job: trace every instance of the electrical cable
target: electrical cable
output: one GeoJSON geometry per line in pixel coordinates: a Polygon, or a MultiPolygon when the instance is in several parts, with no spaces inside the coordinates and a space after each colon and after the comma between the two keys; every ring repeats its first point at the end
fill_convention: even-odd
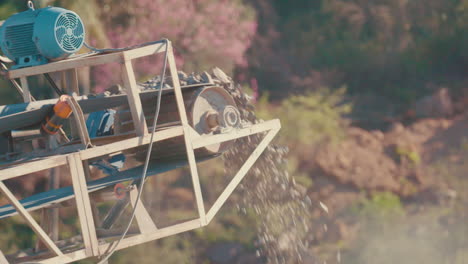
{"type": "Polygon", "coordinates": [[[60,96],[66,94],[64,91],[60,90],[60,89],[55,82],[51,77],[49,73],[45,73],[43,74],[46,79],[52,87],[57,94],[58,95],[60,96]]]}
{"type": "Polygon", "coordinates": [[[163,39],[161,40],[149,42],[144,43],[126,47],[122,48],[109,48],[101,49],[93,47],[87,43],[85,42],[84,41],[84,46],[90,50],[99,53],[104,53],[117,52],[124,51],[128,50],[142,47],[146,46],[151,45],[162,43],[166,43],[167,46],[168,41],[167,39],[163,39]]]}
{"type": "MultiPolygon", "coordinates": [[[[161,103],[162,93],[167,65],[168,49],[169,43],[167,39],[165,39],[155,42],[151,42],[152,44],[161,43],[165,43],[165,51],[163,67],[161,77],[161,81],[159,89],[158,94],[157,102],[154,116],[152,129],[144,166],[140,184],[138,191],[137,196],[129,222],[123,234],[122,235],[110,251],[98,264],[105,264],[107,260],[111,257],[116,250],[121,241],[122,241],[128,232],[133,221],[136,213],[136,209],[139,203],[142,194],[148,168],[154,140],[154,135],[155,133],[160,110],[161,103]]],[[[150,45],[148,44],[136,45],[139,46],[150,45]]],[[[128,48],[124,48],[120,50],[130,49],[128,48]]],[[[100,50],[95,48],[94,47],[95,51],[100,50]]],[[[103,50],[109,50],[108,48],[103,50]]],[[[116,49],[110,49],[114,51],[116,49]]]]}

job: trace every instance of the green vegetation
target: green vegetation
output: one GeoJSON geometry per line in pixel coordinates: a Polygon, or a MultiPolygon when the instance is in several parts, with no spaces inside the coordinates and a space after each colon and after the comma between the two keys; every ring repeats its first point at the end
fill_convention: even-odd
{"type": "Polygon", "coordinates": [[[336,143],[345,138],[345,131],[346,123],[342,117],[351,111],[352,105],[348,103],[344,103],[344,97],[346,90],[344,87],[333,92],[323,87],[320,91],[314,92],[310,92],[304,95],[291,96],[277,105],[268,102],[268,95],[264,95],[259,101],[256,106],[256,112],[258,117],[266,120],[277,118],[281,120],[282,128],[279,134],[277,141],[281,144],[289,147],[290,151],[288,157],[288,171],[294,178],[296,182],[307,188],[312,187],[313,183],[310,173],[304,164],[310,163],[309,156],[313,146],[326,143],[336,143]]]}
{"type": "Polygon", "coordinates": [[[421,158],[418,152],[409,148],[401,146],[397,146],[395,152],[396,150],[396,154],[401,158],[399,159],[409,160],[412,164],[417,165],[421,162],[421,158]]]}
{"type": "Polygon", "coordinates": [[[257,228],[256,216],[253,210],[247,210],[245,215],[233,210],[227,210],[221,212],[213,222],[205,228],[195,230],[195,237],[204,243],[229,242],[237,242],[242,244],[248,248],[254,248],[253,242],[255,241],[256,228],[257,228]]]}
{"type": "MultiPolygon", "coordinates": [[[[295,1],[274,1],[274,5],[279,16],[276,26],[282,34],[281,43],[286,50],[285,56],[291,57],[294,62],[286,67],[297,74],[288,80],[269,83],[277,96],[287,94],[283,85],[294,78],[304,80],[298,87],[305,91],[318,88],[316,82],[339,85],[347,84],[352,94],[373,94],[382,95],[398,104],[401,100],[409,102],[432,90],[437,85],[447,86],[455,92],[462,87],[466,76],[468,48],[467,0],[443,1],[437,0],[397,1],[320,0],[318,1],[294,0],[295,1]],[[312,68],[317,78],[310,78],[312,68]]],[[[257,69],[260,73],[271,68],[257,69]]]]}
{"type": "Polygon", "coordinates": [[[6,253],[13,253],[20,249],[29,248],[33,247],[35,242],[35,236],[33,231],[18,217],[14,217],[6,220],[2,220],[0,228],[0,232],[2,236],[1,250],[6,253]]]}
{"type": "Polygon", "coordinates": [[[282,122],[282,129],[280,133],[280,142],[293,147],[299,146],[304,144],[309,145],[313,145],[320,141],[326,140],[337,141],[343,138],[345,134],[343,130],[344,126],[343,116],[351,111],[351,104],[343,104],[344,96],[346,90],[344,87],[335,91],[331,91],[324,88],[317,92],[311,92],[304,95],[291,96],[276,106],[272,105],[268,103],[268,95],[263,96],[258,103],[257,110],[257,115],[266,120],[274,118],[279,118],[282,122]]]}
{"type": "Polygon", "coordinates": [[[388,221],[387,223],[395,219],[404,215],[404,211],[403,206],[400,200],[399,196],[388,192],[374,193],[369,199],[364,199],[358,204],[354,206],[352,210],[360,217],[363,217],[368,220],[377,221],[388,221]]]}
{"type": "Polygon", "coordinates": [[[138,247],[133,247],[125,250],[119,251],[111,258],[110,262],[118,264],[135,263],[135,260],[142,264],[151,264],[159,262],[171,264],[191,263],[196,253],[191,242],[192,238],[183,234],[178,236],[165,238],[154,242],[150,242],[138,247]]]}

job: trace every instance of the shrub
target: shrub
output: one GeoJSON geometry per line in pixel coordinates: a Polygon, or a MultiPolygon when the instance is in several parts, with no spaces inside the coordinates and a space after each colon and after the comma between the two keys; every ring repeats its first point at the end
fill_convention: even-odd
{"type": "Polygon", "coordinates": [[[262,118],[266,119],[279,118],[282,123],[282,128],[280,132],[280,142],[291,147],[312,145],[320,141],[327,139],[333,141],[343,138],[345,134],[343,130],[344,126],[343,116],[351,111],[351,105],[342,102],[347,88],[343,87],[335,91],[331,91],[325,88],[315,92],[311,92],[304,95],[293,95],[276,106],[268,104],[268,95],[262,97],[257,105],[257,115],[262,118]]]}
{"type": "MultiPolygon", "coordinates": [[[[166,38],[174,42],[178,67],[184,65],[185,70],[195,70],[199,71],[206,67],[220,66],[229,73],[235,66],[247,64],[244,53],[249,46],[252,38],[256,31],[256,25],[254,12],[240,1],[227,1],[205,0],[198,1],[178,0],[140,0],[134,1],[112,0],[100,0],[103,7],[102,18],[105,22],[108,39],[113,47],[123,47],[166,38]]],[[[111,67],[100,67],[93,75],[98,90],[101,91],[108,86],[119,81],[115,69],[111,67]]],[[[135,66],[137,71],[143,75],[153,75],[160,72],[154,69],[161,63],[152,59],[143,59],[135,66]]]]}

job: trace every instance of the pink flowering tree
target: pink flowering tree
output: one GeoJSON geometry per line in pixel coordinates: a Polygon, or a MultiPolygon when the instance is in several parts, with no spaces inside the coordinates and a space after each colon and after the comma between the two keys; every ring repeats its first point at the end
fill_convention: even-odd
{"type": "MultiPolygon", "coordinates": [[[[203,71],[215,66],[223,68],[226,72],[230,72],[237,66],[245,67],[247,63],[245,52],[249,47],[257,27],[254,10],[240,1],[232,0],[137,0],[133,1],[113,0],[101,0],[102,12],[102,19],[105,25],[107,38],[112,47],[123,47],[166,38],[173,42],[178,67],[187,71],[203,71]]],[[[120,73],[118,65],[109,65],[95,68],[92,74],[95,85],[95,92],[101,92],[112,84],[120,83],[120,73]]],[[[148,59],[137,60],[134,66],[139,76],[152,76],[160,73],[161,59],[155,56],[148,59]]]]}

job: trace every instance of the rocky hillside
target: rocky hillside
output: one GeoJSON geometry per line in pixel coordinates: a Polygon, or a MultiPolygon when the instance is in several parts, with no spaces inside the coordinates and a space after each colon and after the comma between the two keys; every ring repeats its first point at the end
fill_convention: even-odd
{"type": "MultiPolygon", "coordinates": [[[[346,139],[337,144],[329,144],[319,148],[311,162],[305,160],[303,166],[309,166],[314,185],[306,191],[313,200],[320,201],[328,207],[330,214],[321,218],[327,227],[316,232],[316,250],[325,254],[325,258],[338,263],[335,253],[341,251],[360,251],[366,244],[350,246],[363,236],[371,239],[375,234],[370,235],[365,232],[369,227],[368,222],[361,219],[370,217],[381,224],[388,221],[389,225],[399,223],[389,215],[404,214],[403,227],[431,212],[427,219],[436,219],[438,223],[434,236],[441,240],[438,236],[449,229],[451,225],[456,226],[459,231],[467,231],[466,227],[456,215],[467,215],[465,188],[467,182],[468,144],[468,113],[449,118],[428,118],[419,120],[406,126],[400,123],[394,123],[388,132],[368,131],[354,127],[346,128],[346,139]],[[331,258],[329,249],[324,249],[324,243],[336,245],[331,258]],[[375,215],[382,215],[387,219],[374,219],[375,215]],[[390,214],[386,216],[385,210],[390,210],[390,214]],[[463,210],[457,212],[461,204],[463,210]],[[446,219],[451,219],[449,225],[446,219]]],[[[409,251],[405,256],[412,257],[414,252],[409,251]]],[[[419,227],[425,226],[425,221],[420,221],[419,227]]],[[[448,233],[444,237],[452,239],[452,234],[448,233]]],[[[342,263],[360,263],[347,260],[342,263]]],[[[437,254],[441,250],[434,249],[437,254]]],[[[364,263],[378,263],[376,262],[360,262],[364,263]]],[[[379,253],[373,252],[374,257],[379,253]]],[[[466,246],[459,245],[466,250],[466,246]]],[[[403,233],[407,231],[397,230],[403,233]]]]}

